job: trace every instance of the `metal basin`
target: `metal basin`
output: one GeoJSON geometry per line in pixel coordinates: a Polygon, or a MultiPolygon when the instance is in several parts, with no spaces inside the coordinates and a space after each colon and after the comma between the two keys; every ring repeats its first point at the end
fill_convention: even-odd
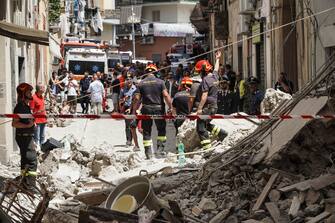
{"type": "Polygon", "coordinates": [[[150,210],[154,210],[158,213],[162,206],[155,195],[151,184],[147,177],[137,176],[128,179],[119,185],[111,192],[106,201],[105,208],[110,209],[119,198],[124,195],[129,195],[133,196],[136,200],[138,205],[134,213],[144,205],[150,210]]]}

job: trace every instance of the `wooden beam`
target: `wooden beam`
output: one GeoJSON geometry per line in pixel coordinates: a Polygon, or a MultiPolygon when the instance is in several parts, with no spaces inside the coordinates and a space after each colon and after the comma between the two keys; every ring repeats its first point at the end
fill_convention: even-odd
{"type": "Polygon", "coordinates": [[[332,214],[328,212],[324,212],[322,213],[308,221],[307,223],[317,223],[330,216],[332,214]]]}
{"type": "Polygon", "coordinates": [[[284,192],[289,192],[295,190],[304,191],[310,188],[311,186],[311,180],[308,180],[304,181],[288,186],[281,188],[280,187],[279,191],[286,193],[284,192]]]}
{"type": "Polygon", "coordinates": [[[312,181],[311,185],[313,189],[317,191],[322,189],[334,183],[335,183],[335,175],[331,174],[326,174],[328,175],[324,175],[312,180],[312,181]]]}
{"type": "Polygon", "coordinates": [[[269,193],[273,185],[279,174],[278,172],[273,174],[272,174],[269,180],[263,190],[261,194],[258,198],[255,204],[252,209],[252,211],[256,211],[259,210],[259,209],[265,200],[269,193]]]}
{"type": "Polygon", "coordinates": [[[299,209],[300,209],[301,202],[298,196],[294,196],[292,200],[292,201],[289,211],[289,215],[293,217],[293,218],[297,217],[299,209]]]}
{"type": "Polygon", "coordinates": [[[335,175],[333,174],[326,174],[313,179],[307,180],[279,189],[280,191],[285,192],[289,192],[294,190],[305,191],[311,188],[312,188],[317,191],[334,183],[335,183],[335,175]]]}
{"type": "Polygon", "coordinates": [[[104,190],[89,192],[79,194],[74,197],[75,200],[78,200],[88,205],[95,206],[95,205],[99,205],[106,200],[110,193],[111,193],[112,189],[104,189],[104,190]]]}
{"type": "Polygon", "coordinates": [[[267,202],[269,203],[265,203],[265,205],[275,223],[280,223],[280,211],[276,204],[273,202],[267,202]]]}

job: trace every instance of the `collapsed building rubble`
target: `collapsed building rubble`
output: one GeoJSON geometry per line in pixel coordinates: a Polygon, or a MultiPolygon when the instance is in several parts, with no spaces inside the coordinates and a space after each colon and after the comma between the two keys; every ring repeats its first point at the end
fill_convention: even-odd
{"type": "MultiPolygon", "coordinates": [[[[209,160],[203,167],[203,171],[198,175],[191,175],[189,179],[174,188],[159,193],[159,197],[165,200],[169,199],[178,200],[183,213],[195,216],[206,222],[214,223],[220,222],[309,222],[334,221],[334,189],[335,178],[334,159],[335,143],[333,135],[335,131],[335,119],[311,120],[292,120],[288,121],[276,120],[271,120],[262,124],[255,132],[239,142],[236,146],[209,160]]],[[[325,86],[325,80],[334,76],[334,68],[327,64],[316,80],[305,88],[291,101],[284,101],[272,114],[281,114],[317,114],[321,115],[334,114],[333,106],[334,91],[328,91],[335,86],[325,86]],[[327,89],[322,91],[314,89],[327,89]]]]}
{"type": "Polygon", "coordinates": [[[264,98],[261,104],[261,113],[263,114],[267,114],[272,112],[273,111],[281,104],[285,101],[292,100],[292,96],[291,95],[286,93],[279,90],[276,90],[272,88],[270,88],[266,90],[264,98]]]}
{"type": "MultiPolygon", "coordinates": [[[[148,171],[146,175],[150,180],[154,191],[160,203],[186,222],[243,222],[247,223],[258,222],[333,222],[335,217],[335,172],[334,163],[335,139],[332,135],[335,131],[335,119],[297,120],[274,120],[258,123],[251,128],[238,126],[239,130],[231,130],[230,135],[219,147],[211,158],[198,171],[199,167],[189,166],[176,170],[176,159],[161,163],[148,171]]],[[[68,136],[64,140],[64,148],[54,150],[44,155],[39,169],[43,179],[55,193],[44,218],[43,222],[88,222],[93,219],[112,220],[119,222],[137,222],[139,218],[138,213],[122,214],[105,208],[109,196],[119,183],[130,177],[137,175],[147,165],[156,165],[152,163],[144,163],[143,158],[136,153],[123,150],[117,151],[107,145],[90,148],[82,148],[76,139],[68,136]]],[[[325,81],[335,69],[330,66],[326,66],[315,81],[304,89],[291,100],[283,100],[279,106],[275,106],[271,114],[300,114],[319,115],[334,114],[334,86],[327,86],[325,81]]],[[[155,219],[151,222],[169,222],[165,219],[155,219]]],[[[228,129],[227,122],[218,122],[228,129]]],[[[184,125],[194,125],[194,122],[188,121],[184,125]]],[[[184,136],[181,138],[191,138],[184,132],[184,136]]],[[[187,148],[197,147],[193,145],[187,148]]],[[[234,125],[233,120],[230,125],[234,125]]]]}

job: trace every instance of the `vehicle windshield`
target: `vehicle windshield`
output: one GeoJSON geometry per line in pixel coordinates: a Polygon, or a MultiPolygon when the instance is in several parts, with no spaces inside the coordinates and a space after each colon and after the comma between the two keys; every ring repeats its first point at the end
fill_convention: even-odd
{"type": "Polygon", "coordinates": [[[168,55],[169,60],[172,62],[178,62],[182,59],[184,59],[183,56],[184,55],[168,55]]]}
{"type": "Polygon", "coordinates": [[[75,61],[71,60],[73,61],[69,61],[69,71],[70,71],[74,74],[84,74],[84,72],[88,72],[91,74],[98,72],[104,72],[104,68],[105,64],[104,62],[90,61],[75,61]]]}
{"type": "Polygon", "coordinates": [[[108,68],[115,68],[118,63],[120,63],[120,59],[108,59],[108,68]]]}

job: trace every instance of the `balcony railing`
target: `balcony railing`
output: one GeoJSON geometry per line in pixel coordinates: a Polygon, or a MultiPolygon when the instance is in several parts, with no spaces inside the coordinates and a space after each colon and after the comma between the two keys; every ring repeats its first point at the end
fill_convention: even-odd
{"type": "Polygon", "coordinates": [[[117,3],[117,6],[126,6],[134,4],[138,4],[155,3],[172,2],[182,2],[180,1],[187,2],[193,2],[195,3],[199,1],[197,0],[122,0],[117,3]]]}

